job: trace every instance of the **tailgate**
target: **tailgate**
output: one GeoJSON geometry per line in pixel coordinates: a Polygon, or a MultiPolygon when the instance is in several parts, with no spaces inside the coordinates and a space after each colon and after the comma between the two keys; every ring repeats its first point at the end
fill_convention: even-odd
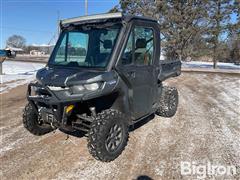
{"type": "Polygon", "coordinates": [[[160,61],[160,69],[159,80],[162,81],[166,80],[166,79],[171,77],[175,77],[181,74],[181,61],[179,60],[169,61],[171,60],[163,60],[165,61],[160,61]]]}

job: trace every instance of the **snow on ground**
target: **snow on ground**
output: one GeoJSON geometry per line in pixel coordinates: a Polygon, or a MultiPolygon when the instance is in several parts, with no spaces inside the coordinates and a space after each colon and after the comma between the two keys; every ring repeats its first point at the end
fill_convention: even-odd
{"type": "MultiPolygon", "coordinates": [[[[4,75],[0,75],[0,94],[6,92],[10,89],[14,88],[20,85],[28,83],[33,80],[34,80],[36,71],[41,68],[46,64],[42,63],[21,62],[13,61],[5,61],[3,64],[3,71],[4,75]]],[[[182,62],[182,67],[185,68],[213,68],[213,64],[214,63],[210,62],[190,61],[192,62],[182,62]]],[[[240,70],[240,65],[235,65],[232,63],[220,63],[220,62],[217,64],[219,69],[225,69],[240,70]]]]}
{"type": "MultiPolygon", "coordinates": [[[[188,62],[182,62],[182,67],[187,68],[213,68],[213,62],[207,62],[195,61],[192,61],[188,62]]],[[[233,69],[240,70],[240,65],[236,65],[233,63],[226,63],[218,62],[217,64],[217,68],[222,69],[233,69]]]]}
{"type": "Polygon", "coordinates": [[[23,84],[25,84],[33,80],[34,80],[36,71],[39,69],[44,67],[44,64],[40,63],[21,62],[9,61],[5,61],[3,64],[3,75],[0,75],[0,93],[4,93],[8,91],[8,90],[23,84]]]}

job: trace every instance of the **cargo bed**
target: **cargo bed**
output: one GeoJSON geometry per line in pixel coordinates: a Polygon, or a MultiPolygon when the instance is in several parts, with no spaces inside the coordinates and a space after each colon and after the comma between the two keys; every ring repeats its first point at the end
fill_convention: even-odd
{"type": "Polygon", "coordinates": [[[175,77],[180,75],[181,73],[181,61],[179,60],[160,60],[160,73],[158,79],[161,81],[163,81],[171,77],[175,77]]]}

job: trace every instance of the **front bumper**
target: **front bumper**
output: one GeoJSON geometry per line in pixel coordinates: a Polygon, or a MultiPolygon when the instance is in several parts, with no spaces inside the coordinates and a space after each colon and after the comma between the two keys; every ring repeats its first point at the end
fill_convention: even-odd
{"type": "Polygon", "coordinates": [[[27,94],[27,98],[28,100],[32,105],[38,114],[39,112],[38,107],[46,107],[49,111],[49,108],[57,121],[58,122],[65,124],[67,120],[67,116],[65,112],[66,108],[70,105],[77,105],[77,103],[82,103],[99,97],[103,97],[103,96],[114,92],[114,90],[116,87],[116,82],[115,80],[113,84],[112,82],[114,81],[108,81],[110,82],[106,82],[102,83],[102,84],[98,90],[93,91],[87,90],[89,91],[83,91],[76,94],[75,94],[70,90],[72,89],[67,89],[56,91],[51,90],[46,86],[42,85],[38,83],[31,83],[28,85],[27,94]],[[35,89],[36,93],[32,92],[33,89],[35,89]]]}
{"type": "Polygon", "coordinates": [[[42,107],[47,109],[47,113],[52,114],[54,117],[55,123],[60,125],[64,124],[64,126],[67,122],[67,118],[66,109],[69,105],[74,105],[77,103],[82,101],[82,96],[80,93],[78,96],[74,95],[73,99],[70,94],[66,91],[64,93],[64,91],[57,93],[52,92],[48,87],[40,85],[41,84],[35,83],[31,83],[28,85],[27,94],[27,98],[29,102],[33,106],[36,113],[40,113],[39,107],[42,107]],[[32,91],[35,90],[35,92],[32,91]]]}

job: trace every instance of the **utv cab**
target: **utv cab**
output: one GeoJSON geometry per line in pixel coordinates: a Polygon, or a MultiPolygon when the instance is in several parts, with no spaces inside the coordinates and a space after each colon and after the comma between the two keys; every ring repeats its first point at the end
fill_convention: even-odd
{"type": "Polygon", "coordinates": [[[160,31],[158,22],[154,19],[136,16],[125,16],[120,13],[86,16],[63,20],[60,22],[61,34],[45,68],[39,70],[36,75],[36,81],[29,84],[27,94],[28,103],[25,108],[23,116],[23,124],[27,130],[36,135],[42,135],[50,132],[57,128],[69,131],[79,131],[84,132],[88,139],[88,148],[93,157],[99,160],[107,162],[113,160],[119,156],[126,146],[128,138],[129,126],[137,122],[154,113],[161,116],[170,117],[176,113],[178,101],[178,93],[175,87],[164,87],[162,83],[165,79],[180,75],[181,69],[181,62],[177,60],[175,61],[160,61],[160,31]]]}

